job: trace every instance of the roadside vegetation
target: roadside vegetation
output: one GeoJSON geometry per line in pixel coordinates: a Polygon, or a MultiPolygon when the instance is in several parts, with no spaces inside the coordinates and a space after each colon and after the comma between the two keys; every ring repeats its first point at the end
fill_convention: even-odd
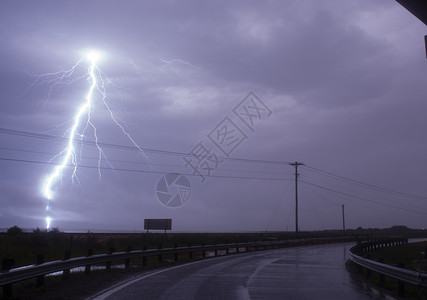
{"type": "MultiPolygon", "coordinates": [[[[37,228],[30,232],[26,232],[18,226],[9,227],[6,232],[0,234],[0,260],[9,257],[15,259],[13,267],[17,267],[36,263],[38,255],[43,255],[45,261],[62,260],[65,256],[72,257],[86,256],[91,249],[94,255],[116,251],[141,250],[147,247],[147,249],[179,247],[191,245],[207,245],[227,243],[238,243],[277,240],[295,239],[295,232],[267,232],[245,233],[164,233],[160,232],[148,233],[96,233],[89,231],[85,233],[64,233],[58,227],[48,230],[37,228]]],[[[427,230],[410,229],[404,226],[395,226],[385,229],[370,228],[366,229],[360,227],[356,229],[346,231],[346,236],[365,237],[369,236],[394,235],[409,237],[427,237],[427,230]]],[[[342,236],[344,232],[337,230],[324,230],[326,231],[299,232],[298,238],[342,236]]]]}
{"type": "MultiPolygon", "coordinates": [[[[422,273],[427,273],[427,257],[425,251],[427,251],[427,242],[410,243],[399,246],[378,249],[369,253],[366,257],[372,260],[422,273]]],[[[365,282],[367,286],[373,288],[398,296],[403,291],[399,291],[399,282],[395,279],[383,276],[381,274],[364,269],[349,261],[347,264],[347,268],[351,273],[353,277],[356,281],[365,282]]],[[[404,299],[414,299],[427,300],[427,289],[421,287],[405,284],[404,291],[404,299]]]]}
{"type": "Polygon", "coordinates": [[[419,242],[417,243],[408,243],[408,244],[395,247],[385,248],[379,249],[371,253],[371,259],[378,261],[382,259],[384,263],[397,266],[403,264],[404,268],[415,271],[420,272],[427,273],[427,257],[425,253],[427,249],[427,242],[419,242]]]}
{"type": "Polygon", "coordinates": [[[94,254],[100,254],[112,252],[117,252],[133,250],[180,247],[192,245],[205,245],[227,243],[238,243],[260,241],[267,239],[284,239],[285,235],[278,233],[272,233],[267,235],[260,233],[187,233],[103,233],[94,233],[89,231],[86,233],[66,233],[62,232],[57,228],[53,228],[48,231],[37,228],[31,232],[25,232],[17,226],[8,229],[6,233],[0,234],[0,258],[3,259],[9,257],[14,259],[14,267],[29,265],[36,263],[38,256],[42,255],[45,261],[61,260],[66,257],[74,257],[87,256],[90,250],[94,254]]]}
{"type": "MultiPolygon", "coordinates": [[[[8,266],[12,268],[35,264],[42,255],[44,262],[74,257],[86,256],[90,253],[97,254],[135,250],[180,247],[228,243],[240,243],[267,240],[285,239],[284,235],[280,233],[263,234],[259,233],[226,233],[222,234],[216,233],[131,233],[127,234],[123,233],[65,233],[56,228],[49,230],[36,229],[31,232],[26,232],[17,226],[13,226],[4,233],[0,234],[0,257],[4,263],[7,259],[14,261],[8,266]]],[[[155,256],[147,258],[147,266],[142,266],[142,260],[135,260],[129,270],[113,268],[109,271],[93,269],[88,276],[83,272],[72,272],[68,280],[64,280],[62,276],[45,276],[43,286],[37,285],[36,279],[32,279],[13,284],[13,299],[82,299],[112,285],[118,281],[134,276],[135,274],[170,265],[184,263],[189,260],[188,255],[183,254],[176,263],[172,257],[165,257],[160,264],[155,256]]],[[[0,299],[4,299],[3,294],[3,289],[0,289],[0,299]]],[[[198,259],[202,256],[195,253],[193,259],[198,259]]],[[[119,265],[124,263],[116,260],[115,263],[119,265]]]]}

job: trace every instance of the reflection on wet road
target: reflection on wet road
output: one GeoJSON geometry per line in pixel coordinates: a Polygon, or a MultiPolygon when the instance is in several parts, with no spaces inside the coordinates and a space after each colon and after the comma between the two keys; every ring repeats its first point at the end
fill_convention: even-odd
{"type": "Polygon", "coordinates": [[[147,273],[106,292],[95,299],[245,299],[371,299],[384,299],[356,284],[350,277],[345,268],[345,262],[348,257],[348,250],[354,243],[317,245],[257,252],[246,254],[215,258],[147,273]]]}

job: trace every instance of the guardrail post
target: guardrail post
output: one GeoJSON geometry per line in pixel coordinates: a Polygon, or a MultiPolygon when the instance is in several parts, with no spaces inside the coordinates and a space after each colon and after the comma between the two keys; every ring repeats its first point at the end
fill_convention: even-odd
{"type": "MultiPolygon", "coordinates": [[[[64,270],[63,271],[63,279],[65,280],[69,279],[70,273],[70,269],[66,269],[64,270]]],[[[70,250],[66,250],[64,256],[64,260],[67,260],[71,258],[71,254],[70,250]]]]}
{"type": "MultiPolygon", "coordinates": [[[[86,275],[90,274],[91,265],[89,264],[85,266],[85,273],[86,275]]],[[[87,256],[89,257],[93,255],[94,252],[93,249],[89,249],[88,252],[87,256]]]]}
{"type": "MultiPolygon", "coordinates": [[[[193,258],[193,254],[191,250],[189,252],[189,259],[192,259],[193,258]]],[[[188,246],[190,249],[192,247],[191,243],[189,243],[188,246]]]]}
{"type": "MultiPolygon", "coordinates": [[[[44,284],[44,275],[40,275],[42,276],[38,276],[36,280],[36,285],[39,286],[43,286],[44,284]]],[[[42,254],[38,254],[37,256],[37,260],[36,264],[39,265],[44,263],[44,255],[42,254]]]]}
{"type": "MultiPolygon", "coordinates": [[[[111,266],[112,262],[111,261],[107,261],[106,264],[106,270],[111,270],[111,266]]],[[[108,254],[111,254],[115,252],[115,247],[109,247],[108,252],[108,254]]]]}
{"type": "MultiPolygon", "coordinates": [[[[384,286],[385,284],[385,275],[384,275],[380,273],[379,276],[379,282],[380,286],[384,286]]],[[[379,258],[378,262],[379,260],[379,262],[384,264],[384,260],[385,262],[384,258],[379,258]]]]}
{"type": "MultiPolygon", "coordinates": [[[[178,261],[178,254],[176,251],[174,254],[174,261],[178,261]]],[[[175,250],[177,248],[178,246],[178,245],[176,242],[174,245],[175,250]]]]}
{"type": "MultiPolygon", "coordinates": [[[[405,282],[399,280],[398,283],[398,292],[399,296],[405,296],[405,282]]],[[[399,268],[403,268],[405,267],[404,263],[400,262],[399,261],[398,266],[399,268]]]]}
{"type": "MultiPolygon", "coordinates": [[[[369,268],[365,268],[367,278],[368,277],[372,276],[371,275],[371,270],[369,268]]],[[[366,257],[367,259],[371,259],[371,255],[368,254],[366,257]]]]}
{"type": "MultiPolygon", "coordinates": [[[[8,257],[2,260],[2,272],[7,272],[14,266],[15,262],[14,258],[8,257]]],[[[8,284],[3,286],[3,297],[4,299],[8,299],[12,298],[12,284],[8,284]]]]}
{"type": "MultiPolygon", "coordinates": [[[[130,258],[127,258],[125,261],[125,269],[129,269],[130,265],[130,258]]],[[[126,252],[131,252],[132,250],[132,246],[128,245],[126,249],[126,252]]]]}
{"type": "MultiPolygon", "coordinates": [[[[145,255],[142,260],[143,267],[144,266],[148,265],[147,264],[147,258],[145,255]]],[[[144,246],[143,249],[145,252],[147,250],[147,246],[144,246]]]]}
{"type": "MultiPolygon", "coordinates": [[[[206,252],[203,248],[202,253],[202,258],[206,258],[206,252]]],[[[204,247],[205,246],[203,242],[202,247],[204,247]]]]}
{"type": "MultiPolygon", "coordinates": [[[[158,262],[161,263],[162,261],[162,255],[160,255],[162,254],[158,255],[158,262]]],[[[159,251],[161,248],[162,250],[162,246],[161,242],[158,246],[159,251]]]]}

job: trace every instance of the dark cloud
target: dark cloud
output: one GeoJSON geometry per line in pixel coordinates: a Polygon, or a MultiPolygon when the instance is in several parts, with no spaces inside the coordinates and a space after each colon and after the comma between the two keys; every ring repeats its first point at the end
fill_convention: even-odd
{"type": "MultiPolygon", "coordinates": [[[[40,191],[43,180],[60,158],[54,156],[65,147],[68,126],[87,92],[86,61],[77,66],[72,78],[81,78],[69,85],[57,84],[51,89],[53,77],[36,77],[43,74],[70,69],[90,48],[102,51],[101,67],[106,90],[106,104],[115,112],[116,120],[142,148],[152,149],[143,154],[130,148],[135,145],[113,121],[98,93],[90,119],[97,128],[96,134],[110,163],[101,160],[101,180],[97,169],[99,153],[93,143],[95,136],[89,125],[82,145],[77,147],[78,179],[71,180],[72,168],[64,169],[62,181],[55,185],[55,197],[50,206],[55,226],[72,230],[102,229],[141,230],[144,218],[174,218],[174,229],[182,231],[294,230],[293,169],[285,163],[297,160],[312,166],[361,181],[408,193],[425,195],[426,166],[425,113],[426,78],[423,42],[425,26],[393,1],[363,1],[348,3],[336,0],[320,2],[312,0],[284,1],[165,1],[161,2],[127,1],[119,4],[114,1],[65,2],[47,1],[41,3],[21,1],[5,2],[0,5],[1,108],[0,181],[1,228],[16,224],[28,227],[44,227],[46,201],[40,191]],[[207,137],[225,117],[231,118],[248,137],[232,152],[231,157],[278,161],[283,164],[224,160],[203,183],[186,164],[181,153],[188,153],[200,142],[225,156],[207,137]],[[176,209],[165,208],[156,198],[155,187],[162,175],[169,172],[185,173],[192,183],[192,193],[188,204],[176,209]],[[233,109],[252,90],[273,111],[272,115],[256,124],[253,132],[233,114],[233,109]],[[9,130],[19,130],[36,134],[30,135],[9,130]],[[279,177],[287,180],[270,180],[279,177]]],[[[425,227],[421,211],[427,209],[419,198],[392,192],[380,193],[363,185],[314,171],[308,167],[300,169],[301,229],[341,228],[340,208],[343,203],[348,207],[348,227],[369,227],[402,224],[415,227],[425,227]]]]}

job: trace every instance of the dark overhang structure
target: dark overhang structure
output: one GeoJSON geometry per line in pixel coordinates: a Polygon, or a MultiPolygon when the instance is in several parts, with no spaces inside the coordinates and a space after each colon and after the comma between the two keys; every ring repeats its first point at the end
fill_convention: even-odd
{"type": "MultiPolygon", "coordinates": [[[[426,25],[427,25],[427,0],[395,0],[400,4],[416,17],[426,25]]],[[[426,59],[427,57],[427,35],[425,35],[424,38],[425,42],[426,54],[426,59]]]]}
{"type": "Polygon", "coordinates": [[[425,0],[395,0],[421,21],[425,24],[427,25],[427,1],[425,0]]]}

